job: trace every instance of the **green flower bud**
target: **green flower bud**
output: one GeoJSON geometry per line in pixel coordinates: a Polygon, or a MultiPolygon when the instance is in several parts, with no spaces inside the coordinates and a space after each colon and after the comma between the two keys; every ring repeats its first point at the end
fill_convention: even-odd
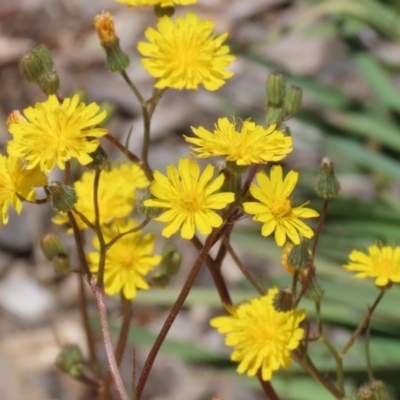
{"type": "Polygon", "coordinates": [[[137,201],[137,211],[141,214],[145,216],[147,218],[152,219],[157,217],[167,210],[163,208],[153,207],[148,207],[143,204],[147,200],[152,199],[152,196],[150,192],[147,192],[142,198],[137,201]]]}
{"type": "Polygon", "coordinates": [[[288,256],[288,264],[293,268],[299,271],[306,269],[312,266],[312,262],[313,262],[311,254],[309,247],[309,239],[302,237],[299,245],[293,245],[293,246],[288,256]]]}
{"type": "Polygon", "coordinates": [[[152,285],[156,287],[164,288],[168,286],[170,281],[170,277],[159,272],[158,272],[152,277],[151,281],[152,285]]]}
{"type": "Polygon", "coordinates": [[[74,378],[79,378],[84,366],[84,362],[82,354],[79,347],[73,344],[72,345],[68,345],[62,348],[59,354],[56,359],[56,366],[62,371],[74,378]]]}
{"type": "Polygon", "coordinates": [[[38,81],[38,85],[40,89],[44,94],[48,95],[57,93],[59,89],[60,84],[60,80],[58,75],[57,72],[53,71],[47,71],[41,75],[38,81]]]}
{"type": "Polygon", "coordinates": [[[172,17],[173,16],[175,12],[175,8],[172,6],[166,7],[162,7],[162,6],[158,4],[154,6],[154,12],[158,19],[164,16],[172,17]]]}
{"type": "Polygon", "coordinates": [[[279,291],[275,296],[273,300],[273,305],[274,309],[281,312],[285,312],[289,311],[293,308],[294,302],[293,294],[291,288],[286,288],[282,289],[279,289],[279,291]]]}
{"type": "Polygon", "coordinates": [[[161,270],[168,276],[172,276],[178,273],[181,265],[182,257],[178,250],[174,245],[170,244],[166,244],[163,249],[162,252],[161,270]]]}
{"type": "Polygon", "coordinates": [[[69,186],[65,185],[60,182],[54,181],[55,182],[50,182],[48,186],[44,187],[46,193],[50,200],[52,206],[56,211],[63,212],[67,212],[71,210],[77,202],[78,198],[75,189],[69,186]]]}
{"type": "Polygon", "coordinates": [[[382,381],[375,380],[371,382],[370,387],[376,399],[377,400],[389,400],[389,398],[388,393],[384,384],[382,381]]]}
{"type": "Polygon", "coordinates": [[[284,116],[284,112],[282,108],[274,107],[269,107],[267,111],[266,121],[268,125],[272,125],[274,124],[279,125],[283,122],[284,116]]]}
{"type": "Polygon", "coordinates": [[[40,79],[41,75],[49,71],[53,66],[53,62],[51,54],[48,48],[43,45],[39,45],[23,55],[19,62],[19,68],[21,72],[24,76],[29,82],[36,82],[40,79]]]}
{"type": "Polygon", "coordinates": [[[321,163],[317,179],[316,188],[316,193],[324,199],[329,199],[335,197],[339,194],[340,190],[340,185],[335,175],[334,170],[334,164],[326,157],[324,157],[321,163]]]}
{"type": "Polygon", "coordinates": [[[267,101],[267,109],[270,107],[278,107],[282,106],[285,98],[285,93],[286,87],[284,75],[280,72],[272,72],[267,79],[266,91],[267,101]]]}
{"type": "Polygon", "coordinates": [[[290,86],[288,90],[287,91],[284,102],[284,109],[287,117],[288,116],[292,116],[296,113],[298,112],[301,107],[302,97],[302,89],[298,87],[294,86],[290,86]]]}
{"type": "Polygon", "coordinates": [[[94,23],[96,29],[102,46],[105,50],[106,54],[106,67],[112,72],[123,72],[129,65],[130,61],[128,55],[121,50],[119,43],[119,39],[116,34],[112,15],[108,12],[103,12],[100,14],[95,16],[94,23]]]}
{"type": "Polygon", "coordinates": [[[53,265],[56,273],[60,275],[67,274],[70,270],[70,260],[68,254],[61,252],[55,256],[53,260],[53,265]]]}
{"type": "Polygon", "coordinates": [[[61,242],[56,235],[52,233],[49,233],[42,237],[41,242],[40,241],[41,248],[48,261],[52,261],[57,255],[64,252],[64,250],[63,246],[61,242]]]}
{"type": "Polygon", "coordinates": [[[366,386],[362,387],[358,390],[356,399],[359,400],[377,400],[375,396],[369,386],[366,386]]]}
{"type": "Polygon", "coordinates": [[[95,151],[91,153],[89,153],[89,156],[94,160],[85,166],[88,168],[94,170],[99,169],[103,169],[106,164],[108,158],[107,154],[103,148],[99,145],[95,151]]]}
{"type": "Polygon", "coordinates": [[[307,282],[307,288],[304,294],[304,297],[309,300],[316,302],[320,302],[323,298],[324,290],[323,288],[318,281],[313,269],[309,271],[312,273],[311,277],[305,279],[305,282],[307,282]]]}

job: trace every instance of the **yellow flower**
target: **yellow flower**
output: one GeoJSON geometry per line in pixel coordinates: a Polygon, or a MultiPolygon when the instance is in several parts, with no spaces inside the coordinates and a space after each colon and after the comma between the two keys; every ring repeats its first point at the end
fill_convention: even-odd
{"type": "Polygon", "coordinates": [[[250,302],[241,304],[235,309],[229,310],[231,315],[213,318],[209,323],[222,334],[226,334],[225,345],[235,347],[230,360],[240,362],[236,372],[241,374],[247,371],[247,376],[255,376],[261,367],[262,380],[266,381],[270,380],[273,372],[283,367],[287,370],[291,365],[290,351],[297,348],[304,334],[304,330],[299,328],[299,324],[306,316],[304,310],[296,311],[280,312],[275,310],[272,303],[275,296],[278,292],[278,288],[271,288],[265,296],[254,299],[250,302]]]}
{"type": "Polygon", "coordinates": [[[236,128],[236,121],[229,122],[228,118],[220,118],[215,126],[215,129],[213,133],[201,126],[192,130],[197,137],[191,138],[184,135],[187,142],[195,144],[197,148],[192,147],[193,150],[199,152],[198,157],[205,158],[215,156],[225,156],[228,161],[234,161],[239,165],[248,165],[252,163],[261,164],[271,161],[278,161],[283,159],[286,155],[292,151],[292,138],[275,129],[277,125],[272,125],[267,129],[248,120],[243,121],[242,125],[239,131],[236,128]]]}
{"type": "Polygon", "coordinates": [[[313,237],[313,231],[299,218],[313,218],[319,215],[316,211],[302,206],[296,207],[292,207],[290,196],[296,185],[298,180],[298,173],[294,171],[290,171],[283,180],[282,166],[272,166],[270,179],[264,171],[257,173],[256,177],[260,187],[252,183],[250,189],[251,195],[258,201],[254,202],[247,202],[243,203],[244,211],[249,214],[254,214],[253,220],[263,222],[261,233],[264,237],[272,234],[275,230],[275,239],[278,246],[285,245],[287,235],[294,244],[300,244],[300,238],[299,233],[308,238],[313,237]]]}
{"type": "Polygon", "coordinates": [[[196,0],[115,0],[116,2],[125,4],[129,7],[142,6],[147,6],[158,5],[162,7],[171,7],[175,5],[185,5],[194,4],[198,1],[196,0]]]}
{"type": "MultiPolygon", "coordinates": [[[[152,254],[154,247],[155,235],[150,233],[143,235],[140,231],[125,235],[109,248],[106,254],[104,278],[105,293],[111,296],[122,291],[125,298],[130,299],[135,297],[138,289],[148,289],[149,285],[143,277],[154,269],[161,261],[161,256],[152,254]]],[[[137,226],[136,221],[130,220],[127,222],[114,223],[110,229],[104,229],[103,234],[107,243],[119,233],[125,232],[137,226]]],[[[94,273],[98,272],[100,257],[99,252],[91,252],[87,256],[91,272],[94,273]]],[[[94,247],[99,251],[99,242],[97,236],[93,240],[94,247]]]]}
{"type": "Polygon", "coordinates": [[[355,250],[352,251],[349,256],[350,262],[342,267],[346,269],[346,270],[359,272],[354,276],[357,278],[375,278],[375,284],[379,287],[384,287],[388,285],[392,282],[396,283],[400,283],[400,247],[372,245],[368,247],[368,254],[355,250]]]}
{"type": "Polygon", "coordinates": [[[228,192],[218,193],[214,193],[222,187],[224,180],[224,175],[219,175],[215,180],[210,183],[214,173],[214,166],[208,165],[200,177],[200,169],[197,162],[186,159],[179,160],[178,171],[174,165],[167,166],[167,176],[162,175],[159,171],[154,171],[154,180],[150,187],[150,192],[155,198],[144,201],[145,207],[155,207],[169,209],[154,219],[157,221],[165,222],[166,226],[162,232],[163,236],[168,237],[177,232],[182,225],[181,238],[190,239],[194,237],[196,227],[203,235],[208,235],[212,229],[221,226],[223,222],[222,218],[214,211],[225,208],[227,204],[234,202],[234,193],[228,192]]]}
{"type": "Polygon", "coordinates": [[[100,143],[94,138],[103,136],[107,133],[106,129],[96,127],[106,116],[106,110],[98,114],[99,106],[93,102],[87,106],[79,101],[79,96],[75,95],[72,99],[67,98],[60,104],[56,96],[50,95],[47,101],[35,105],[24,110],[26,121],[23,117],[15,122],[10,121],[9,130],[15,139],[9,143],[8,150],[10,155],[27,160],[27,169],[31,169],[38,165],[43,172],[51,172],[57,163],[60,169],[65,169],[65,162],[74,157],[84,166],[93,160],[88,154],[94,152],[100,143]]]}
{"type": "Polygon", "coordinates": [[[21,159],[10,156],[8,158],[3,155],[0,155],[0,198],[1,216],[0,223],[5,225],[8,221],[8,211],[9,205],[12,205],[18,214],[20,214],[22,210],[22,202],[19,196],[29,201],[34,201],[36,197],[36,194],[32,187],[41,187],[47,185],[47,179],[43,172],[36,168],[27,171],[23,162],[21,159]]]}
{"type": "MultiPolygon", "coordinates": [[[[110,170],[104,170],[101,172],[98,191],[98,198],[101,224],[108,224],[115,219],[126,217],[131,214],[134,208],[137,189],[146,188],[150,183],[139,166],[131,163],[124,163],[117,167],[114,167],[110,170]]],[[[94,199],[94,171],[89,171],[84,173],[80,179],[73,184],[78,198],[75,208],[87,218],[93,224],[95,220],[93,197],[94,199]]],[[[67,214],[63,213],[53,218],[53,222],[57,224],[63,224],[68,223],[68,219],[67,214]]],[[[87,225],[76,215],[77,222],[80,229],[87,229],[87,225]]]]}
{"type": "Polygon", "coordinates": [[[149,74],[157,79],[155,88],[196,89],[201,83],[208,90],[216,90],[224,84],[226,79],[232,77],[233,73],[224,70],[237,58],[229,54],[229,47],[222,44],[227,37],[227,33],[217,37],[212,34],[213,24],[212,20],[198,20],[196,13],[189,13],[184,17],[178,17],[175,24],[168,16],[160,18],[157,26],[158,31],[150,27],[144,32],[149,42],[139,42],[138,47],[139,52],[147,58],[142,59],[142,64],[149,74]]]}

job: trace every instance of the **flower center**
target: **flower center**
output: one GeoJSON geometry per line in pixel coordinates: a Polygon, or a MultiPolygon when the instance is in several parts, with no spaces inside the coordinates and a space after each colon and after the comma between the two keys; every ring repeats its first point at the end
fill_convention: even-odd
{"type": "Polygon", "coordinates": [[[179,201],[180,208],[184,211],[189,212],[195,212],[202,208],[203,203],[202,198],[197,195],[193,193],[183,193],[179,201]]]}
{"type": "Polygon", "coordinates": [[[273,213],[275,217],[283,218],[288,216],[291,214],[292,208],[290,199],[286,198],[275,198],[273,202],[272,209],[272,213],[273,213]]]}

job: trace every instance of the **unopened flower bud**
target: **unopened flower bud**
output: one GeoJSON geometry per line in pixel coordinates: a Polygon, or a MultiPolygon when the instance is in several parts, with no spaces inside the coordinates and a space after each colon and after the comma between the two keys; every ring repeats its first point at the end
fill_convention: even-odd
{"type": "Polygon", "coordinates": [[[281,312],[285,312],[289,311],[293,308],[294,302],[292,290],[291,288],[286,288],[282,289],[279,289],[279,291],[275,296],[273,300],[273,305],[274,309],[281,312]]]}
{"type": "Polygon", "coordinates": [[[306,292],[305,290],[304,297],[310,300],[316,302],[320,302],[322,299],[324,294],[324,290],[320,283],[319,282],[314,272],[314,270],[311,270],[311,275],[302,283],[307,285],[306,292]]]}
{"type": "Polygon", "coordinates": [[[170,277],[159,272],[158,272],[152,277],[151,282],[151,284],[156,287],[164,288],[168,286],[170,281],[170,277]]]}
{"type": "Polygon", "coordinates": [[[99,145],[95,151],[94,152],[87,154],[94,160],[85,166],[89,168],[94,170],[99,169],[103,169],[106,163],[108,158],[107,154],[103,148],[99,145]]]}
{"type": "Polygon", "coordinates": [[[340,185],[335,175],[334,168],[334,164],[326,157],[324,157],[321,163],[317,179],[316,188],[316,193],[324,199],[329,199],[335,197],[339,194],[340,190],[340,185]]]}
{"type": "Polygon", "coordinates": [[[170,244],[166,244],[163,249],[162,252],[161,270],[167,275],[170,276],[177,274],[180,268],[182,257],[178,250],[174,245],[170,244]]]}
{"type": "Polygon", "coordinates": [[[64,253],[64,249],[62,244],[58,237],[54,234],[53,233],[49,233],[42,237],[40,244],[42,250],[45,256],[48,261],[52,261],[58,254],[63,253],[64,253]]]}
{"type": "Polygon", "coordinates": [[[171,17],[173,16],[175,12],[175,8],[172,6],[168,6],[164,7],[160,4],[158,4],[154,6],[154,12],[158,19],[164,16],[171,17]]]}
{"type": "Polygon", "coordinates": [[[285,98],[285,93],[286,87],[284,75],[280,72],[272,72],[267,79],[266,91],[267,101],[267,109],[272,106],[274,107],[278,107],[282,106],[285,98]]]}
{"type": "Polygon", "coordinates": [[[56,273],[60,275],[67,274],[70,270],[70,262],[69,255],[65,253],[61,252],[55,256],[53,260],[53,265],[56,273]]]}
{"type": "Polygon", "coordinates": [[[65,185],[60,182],[55,181],[49,183],[49,185],[44,188],[47,195],[50,199],[51,204],[53,208],[57,211],[62,212],[67,212],[71,210],[74,206],[78,199],[75,189],[69,186],[65,185]]]}
{"type": "Polygon", "coordinates": [[[266,121],[268,125],[274,125],[272,124],[280,125],[283,121],[284,117],[284,113],[282,108],[274,107],[269,107],[267,111],[266,121]]]}
{"type": "Polygon", "coordinates": [[[122,72],[128,67],[130,62],[128,55],[121,50],[119,43],[119,39],[117,36],[115,31],[113,18],[110,12],[102,12],[100,15],[96,15],[93,22],[98,34],[102,46],[105,50],[106,54],[106,67],[112,72],[122,72]]]}
{"type": "Polygon", "coordinates": [[[309,249],[309,239],[302,237],[299,245],[293,245],[292,249],[291,249],[287,260],[289,265],[293,268],[299,271],[306,269],[312,266],[312,258],[311,253],[309,249]]]}
{"type": "Polygon", "coordinates": [[[356,399],[359,400],[377,400],[375,396],[369,386],[366,386],[362,387],[358,390],[356,399]]]}
{"type": "Polygon", "coordinates": [[[294,86],[290,86],[287,91],[285,96],[284,105],[284,109],[287,117],[288,116],[292,116],[296,113],[298,112],[301,107],[302,97],[302,89],[298,87],[294,86]]]}
{"type": "Polygon", "coordinates": [[[44,73],[43,73],[39,79],[38,81],[38,85],[40,89],[44,94],[49,95],[57,93],[59,89],[60,84],[60,80],[58,75],[57,72],[53,71],[48,71],[44,73]]]}
{"type": "Polygon", "coordinates": [[[81,375],[82,370],[84,366],[84,360],[80,349],[77,345],[71,344],[73,345],[68,345],[62,348],[59,354],[56,359],[56,365],[58,368],[72,377],[77,378],[81,375]]]}
{"type": "Polygon", "coordinates": [[[372,391],[375,396],[376,400],[389,400],[388,392],[387,391],[385,385],[382,381],[378,380],[375,380],[371,382],[370,387],[372,391]]]}
{"type": "Polygon", "coordinates": [[[21,72],[24,76],[29,82],[36,82],[40,79],[41,75],[49,71],[53,66],[53,62],[51,54],[48,48],[43,45],[39,45],[23,55],[19,62],[19,67],[21,72]]]}

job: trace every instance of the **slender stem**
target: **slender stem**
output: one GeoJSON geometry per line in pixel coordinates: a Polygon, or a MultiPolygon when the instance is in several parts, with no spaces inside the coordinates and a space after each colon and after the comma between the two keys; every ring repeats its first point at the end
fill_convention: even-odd
{"type": "Polygon", "coordinates": [[[79,211],[78,211],[74,206],[72,210],[88,227],[88,228],[92,230],[92,231],[96,231],[95,225],[91,223],[86,217],[86,216],[79,211]]]}
{"type": "Polygon", "coordinates": [[[354,342],[368,322],[377,306],[385,293],[385,290],[381,290],[381,291],[377,298],[373,304],[368,310],[365,316],[362,321],[361,321],[348,342],[341,352],[340,355],[343,359],[344,356],[353,344],[354,342]]]}
{"type": "Polygon", "coordinates": [[[245,198],[246,195],[255,176],[260,166],[259,164],[252,164],[250,168],[244,184],[242,190],[242,198],[245,198]]]}
{"type": "Polygon", "coordinates": [[[125,232],[122,232],[117,235],[112,239],[105,245],[107,250],[113,245],[120,239],[124,236],[129,234],[132,233],[137,232],[143,229],[151,220],[152,219],[146,218],[141,224],[125,232]]]}
{"type": "Polygon", "coordinates": [[[113,136],[109,133],[104,136],[105,140],[106,139],[111,143],[119,150],[123,152],[127,157],[130,160],[134,163],[139,165],[142,163],[141,162],[140,158],[130,151],[113,136]]]}
{"type": "Polygon", "coordinates": [[[90,360],[92,366],[98,378],[101,378],[101,372],[96,352],[95,342],[93,332],[90,323],[88,311],[88,304],[87,297],[85,289],[85,284],[82,270],[77,274],[79,282],[79,307],[86,338],[87,345],[89,350],[90,360]]]}
{"type": "Polygon", "coordinates": [[[203,263],[208,253],[215,243],[219,234],[222,229],[222,227],[212,232],[208,237],[194,264],[182,289],[164,324],[160,331],[156,340],[145,362],[137,387],[137,399],[140,400],[143,390],[155,359],[161,346],[165,339],[175,319],[182,307],[191,289],[203,263]]]}
{"type": "Polygon", "coordinates": [[[92,279],[91,283],[91,287],[96,298],[98,307],[102,330],[105,347],[110,369],[115,386],[117,392],[120,400],[129,400],[128,396],[123,384],[114,353],[111,338],[108,322],[106,305],[105,304],[105,294],[103,288],[100,286],[92,279]]]}
{"type": "Polygon", "coordinates": [[[325,219],[329,203],[329,199],[325,199],[322,210],[320,216],[317,229],[315,235],[312,250],[312,256],[314,259],[316,251],[319,239],[319,238],[321,234],[325,219]]]}
{"type": "Polygon", "coordinates": [[[100,387],[100,382],[87,375],[83,373],[82,372],[78,378],[79,381],[98,390],[100,387]]]}
{"type": "Polygon", "coordinates": [[[75,241],[77,248],[78,256],[80,264],[81,269],[85,275],[88,281],[90,281],[91,275],[90,269],[89,269],[84,250],[83,246],[83,242],[79,228],[74,216],[72,212],[71,211],[67,212],[67,213],[73,232],[75,241]]]}
{"type": "Polygon", "coordinates": [[[265,381],[262,379],[261,370],[259,370],[258,374],[257,372],[257,377],[265,394],[267,395],[268,399],[269,400],[280,400],[277,394],[273,388],[271,382],[269,381],[265,381]]]}
{"type": "MultiPolygon", "coordinates": [[[[223,279],[220,268],[217,267],[216,263],[208,253],[205,260],[205,261],[213,280],[215,286],[217,290],[221,300],[222,304],[232,305],[232,301],[224,279],[223,279]]],[[[203,246],[201,242],[197,236],[194,236],[191,241],[199,252],[202,250],[203,246]]]]}
{"type": "Polygon", "coordinates": [[[240,270],[245,277],[254,288],[261,296],[265,294],[264,290],[260,287],[259,286],[250,273],[243,264],[237,255],[229,242],[229,240],[224,236],[222,240],[224,241],[224,244],[227,250],[240,270]]]}
{"type": "Polygon", "coordinates": [[[292,350],[292,355],[295,361],[307,372],[319,382],[333,395],[338,399],[342,399],[344,397],[344,393],[337,388],[328,378],[321,374],[321,373],[315,366],[307,354],[301,354],[298,349],[293,351],[292,350]]]}
{"type": "Polygon", "coordinates": [[[370,326],[369,321],[367,322],[366,331],[365,344],[367,369],[368,375],[370,382],[374,381],[374,378],[372,365],[370,353],[370,326]]]}
{"type": "Polygon", "coordinates": [[[131,395],[131,400],[137,400],[136,383],[136,347],[134,346],[132,350],[132,360],[133,358],[132,367],[132,376],[131,395]]]}
{"type": "Polygon", "coordinates": [[[132,91],[140,104],[144,103],[144,99],[140,92],[131,80],[127,74],[126,71],[122,71],[121,74],[121,75],[132,91]]]}
{"type": "Polygon", "coordinates": [[[96,169],[94,179],[94,193],[93,200],[94,204],[95,224],[95,228],[96,232],[99,242],[99,263],[97,277],[97,281],[99,286],[103,287],[104,281],[104,277],[106,254],[106,245],[104,237],[101,228],[100,214],[98,196],[99,183],[101,171],[100,169],[96,169]]]}
{"type": "MultiPolygon", "coordinates": [[[[132,302],[124,297],[121,292],[121,300],[123,307],[123,318],[121,327],[118,339],[115,353],[115,357],[117,366],[119,366],[122,360],[123,355],[126,345],[131,321],[132,311],[132,302]]],[[[103,388],[104,392],[108,393],[112,382],[113,378],[111,374],[111,370],[109,370],[104,380],[103,388]]]]}
{"type": "Polygon", "coordinates": [[[152,171],[148,162],[148,154],[150,139],[150,126],[151,118],[150,116],[147,102],[145,102],[143,97],[137,88],[126,73],[125,71],[122,71],[121,74],[123,78],[130,88],[138,100],[140,104],[142,113],[144,129],[143,136],[143,141],[141,155],[141,166],[146,175],[151,182],[153,180],[153,176],[152,171]]]}

